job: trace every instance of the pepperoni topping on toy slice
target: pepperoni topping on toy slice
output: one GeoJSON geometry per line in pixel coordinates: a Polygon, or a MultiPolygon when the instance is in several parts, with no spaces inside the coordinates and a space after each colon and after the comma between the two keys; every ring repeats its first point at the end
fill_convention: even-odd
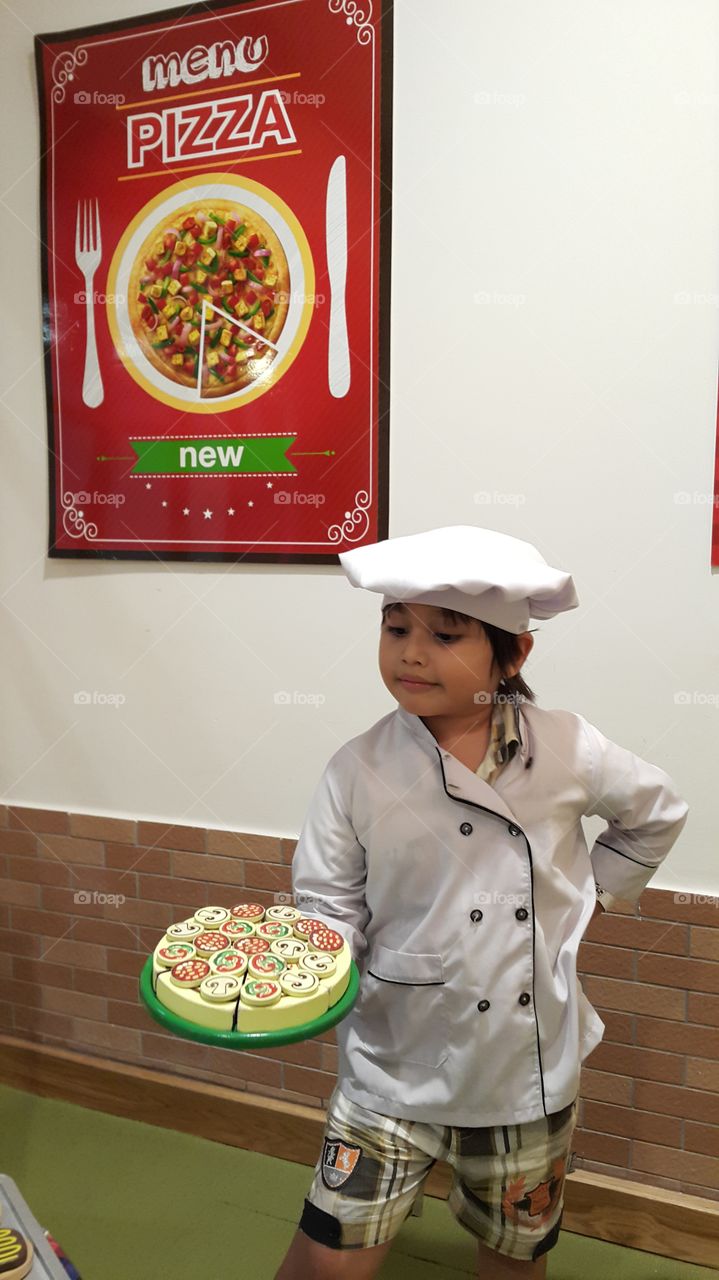
{"type": "Polygon", "coordinates": [[[170,972],[171,979],[178,985],[192,987],[198,986],[203,979],[210,975],[211,971],[209,964],[204,960],[197,958],[176,964],[170,972]]]}
{"type": "Polygon", "coordinates": [[[344,939],[342,935],[336,931],[321,925],[314,928],[311,932],[309,938],[310,945],[316,950],[337,953],[342,950],[344,943],[344,939]]]}
{"type": "Polygon", "coordinates": [[[269,951],[271,942],[267,939],[256,936],[238,939],[233,943],[234,947],[237,951],[244,952],[247,956],[269,951]]]}
{"type": "Polygon", "coordinates": [[[227,949],[228,938],[222,933],[214,931],[199,934],[193,939],[194,945],[198,953],[212,953],[227,949]]]}
{"type": "Polygon", "coordinates": [[[231,914],[233,918],[238,919],[261,920],[264,915],[264,908],[261,904],[251,903],[237,904],[231,908],[231,914]]]}

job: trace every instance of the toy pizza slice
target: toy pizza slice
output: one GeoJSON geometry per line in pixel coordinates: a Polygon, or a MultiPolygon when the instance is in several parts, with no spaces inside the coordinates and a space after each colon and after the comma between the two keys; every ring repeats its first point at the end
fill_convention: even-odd
{"type": "Polygon", "coordinates": [[[322,917],[301,917],[297,909],[284,905],[266,910],[258,903],[240,903],[228,909],[212,906],[200,909],[191,919],[207,926],[204,932],[194,933],[190,939],[181,939],[173,925],[158,942],[153,955],[153,990],[161,1005],[186,1021],[213,1031],[278,1032],[311,1025],[322,1017],[347,993],[352,970],[352,953],[343,936],[322,917]]]}
{"type": "Polygon", "coordinates": [[[32,1242],[14,1228],[5,1227],[0,1229],[0,1280],[19,1280],[28,1275],[33,1265],[34,1251],[32,1242]]]}

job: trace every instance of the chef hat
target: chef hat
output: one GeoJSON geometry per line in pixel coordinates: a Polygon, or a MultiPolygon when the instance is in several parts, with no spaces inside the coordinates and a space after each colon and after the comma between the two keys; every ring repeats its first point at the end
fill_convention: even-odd
{"type": "Polygon", "coordinates": [[[342,553],[338,556],[352,586],[383,593],[382,606],[402,601],[430,605],[455,610],[517,635],[527,630],[530,618],[547,619],[578,606],[579,602],[571,575],[549,566],[533,544],[493,530],[465,525],[456,525],[384,540],[342,553]]]}

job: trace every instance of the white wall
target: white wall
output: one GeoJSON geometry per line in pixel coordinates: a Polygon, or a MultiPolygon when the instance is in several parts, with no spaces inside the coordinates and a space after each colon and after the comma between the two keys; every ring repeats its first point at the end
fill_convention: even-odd
{"type": "MultiPolygon", "coordinates": [[[[618,741],[671,772],[691,805],[690,823],[655,886],[719,892],[715,799],[719,733],[718,584],[709,563],[718,338],[717,43],[719,12],[712,0],[519,0],[515,2],[400,0],[396,7],[390,534],[397,535],[447,523],[476,522],[535,541],[549,561],[574,573],[582,608],[539,626],[526,674],[543,706],[576,709],[618,741]],[[435,264],[447,246],[446,270],[435,264]]],[[[5,310],[12,318],[2,341],[1,459],[2,742],[0,796],[14,803],[295,835],[319,773],[334,750],[394,707],[376,666],[379,597],[350,589],[340,568],[51,561],[47,560],[47,455],[41,342],[37,130],[31,34],[150,11],[160,0],[14,0],[0,9],[3,164],[0,177],[5,310]],[[80,690],[123,693],[123,707],[76,706],[72,697],[80,690]],[[322,694],[322,707],[274,704],[277,689],[322,694]]]]}

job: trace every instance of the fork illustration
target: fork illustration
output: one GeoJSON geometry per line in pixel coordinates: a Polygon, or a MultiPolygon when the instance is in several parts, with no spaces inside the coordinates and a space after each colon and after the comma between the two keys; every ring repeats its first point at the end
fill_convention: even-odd
{"type": "Polygon", "coordinates": [[[78,202],[75,247],[76,264],[84,276],[86,313],[86,341],[82,396],[84,403],[90,407],[97,407],[104,400],[104,392],[100,369],[95,336],[93,278],[101,259],[102,252],[98,203],[96,198],[94,213],[90,201],[78,202]]]}

